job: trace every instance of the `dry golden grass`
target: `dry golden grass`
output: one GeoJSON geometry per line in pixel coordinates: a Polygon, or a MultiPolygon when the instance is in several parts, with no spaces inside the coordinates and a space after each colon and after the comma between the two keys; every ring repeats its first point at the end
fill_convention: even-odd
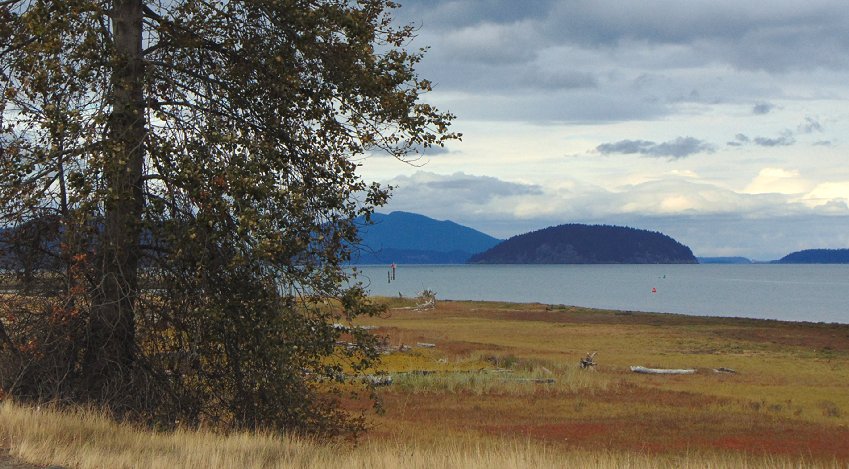
{"type": "MultiPolygon", "coordinates": [[[[12,456],[33,463],[78,468],[150,468],[154,469],[205,468],[362,468],[419,468],[426,469],[449,468],[486,469],[585,467],[608,468],[636,467],[684,468],[807,467],[808,461],[732,454],[691,453],[675,456],[668,456],[606,451],[564,451],[525,439],[452,439],[427,444],[404,442],[396,440],[353,446],[342,444],[324,444],[307,440],[266,434],[246,433],[222,435],[204,431],[182,431],[158,433],[115,423],[92,411],[60,411],[19,406],[7,401],[0,406],[0,435],[10,446],[12,456]]],[[[826,464],[813,462],[809,467],[839,467],[838,463],[826,464]]]]}

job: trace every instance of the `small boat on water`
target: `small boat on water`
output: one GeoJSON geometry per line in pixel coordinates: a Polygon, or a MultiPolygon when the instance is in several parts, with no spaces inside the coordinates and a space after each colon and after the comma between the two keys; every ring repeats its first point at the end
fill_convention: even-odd
{"type": "Polygon", "coordinates": [[[696,373],[696,369],[668,369],[648,368],[640,366],[630,366],[630,369],[632,372],[646,374],[670,374],[677,375],[688,374],[692,374],[696,373]]]}

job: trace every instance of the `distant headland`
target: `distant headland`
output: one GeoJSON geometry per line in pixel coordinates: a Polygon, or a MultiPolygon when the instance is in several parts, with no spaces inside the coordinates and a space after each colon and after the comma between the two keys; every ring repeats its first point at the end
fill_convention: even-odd
{"type": "Polygon", "coordinates": [[[844,264],[849,263],[849,249],[808,249],[791,253],[774,262],[784,264],[844,264]]]}

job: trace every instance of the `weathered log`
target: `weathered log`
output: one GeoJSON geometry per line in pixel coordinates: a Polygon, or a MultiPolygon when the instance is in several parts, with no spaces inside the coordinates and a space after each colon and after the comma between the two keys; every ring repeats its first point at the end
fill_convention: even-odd
{"type": "Polygon", "coordinates": [[[597,352],[591,352],[586,355],[586,357],[582,358],[579,363],[582,369],[595,369],[596,364],[595,359],[597,352]]]}
{"type": "Polygon", "coordinates": [[[675,375],[692,374],[696,373],[696,369],[666,369],[648,368],[640,366],[631,366],[630,369],[632,372],[646,374],[671,374],[675,375]]]}
{"type": "Polygon", "coordinates": [[[416,311],[427,310],[435,309],[436,305],[436,303],[435,299],[431,299],[424,302],[425,303],[418,304],[412,309],[416,311]]]}

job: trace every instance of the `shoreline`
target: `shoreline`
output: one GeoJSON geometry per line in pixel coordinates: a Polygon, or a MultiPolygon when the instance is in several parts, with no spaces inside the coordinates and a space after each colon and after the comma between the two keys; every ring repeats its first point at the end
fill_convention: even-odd
{"type": "Polygon", "coordinates": [[[436,292],[438,299],[579,305],[590,308],[699,316],[733,317],[797,322],[849,324],[849,266],[822,265],[814,266],[761,265],[757,267],[733,265],[612,265],[411,265],[397,266],[394,275],[388,280],[389,267],[357,267],[357,277],[350,283],[361,282],[372,295],[413,298],[426,289],[436,292]]]}
{"type": "MultiPolygon", "coordinates": [[[[838,322],[796,320],[773,318],[764,318],[741,316],[725,316],[710,314],[692,314],[673,312],[636,310],[607,308],[599,308],[587,306],[575,305],[551,305],[546,303],[534,302],[528,303],[513,303],[520,305],[545,305],[554,308],[572,308],[582,310],[605,312],[612,313],[615,315],[640,315],[671,316],[685,318],[699,318],[707,320],[745,322],[745,321],[762,322],[769,322],[782,324],[795,325],[836,326],[844,326],[849,328],[849,322],[844,323],[838,322]]],[[[474,301],[476,300],[451,300],[447,299],[441,301],[461,302],[474,301]]]]}
{"type": "MultiPolygon", "coordinates": [[[[648,311],[625,309],[606,308],[561,304],[552,304],[538,301],[520,302],[493,300],[461,299],[437,299],[438,303],[455,304],[460,306],[472,304],[478,304],[484,307],[496,307],[506,305],[512,306],[518,309],[532,309],[544,307],[546,312],[565,312],[583,314],[611,315],[615,317],[625,317],[634,316],[646,319],[654,318],[662,322],[677,323],[697,323],[704,324],[725,323],[752,323],[749,325],[778,325],[808,327],[830,327],[845,328],[849,333],[849,323],[817,321],[793,320],[770,318],[763,318],[740,316],[728,316],[678,313],[674,312],[648,311]]],[[[379,302],[416,301],[416,297],[390,297],[379,295],[373,295],[369,297],[379,302]]]]}
{"type": "MultiPolygon", "coordinates": [[[[652,315],[662,317],[667,316],[696,319],[700,319],[721,321],[725,320],[742,322],[746,321],[769,322],[792,325],[839,326],[849,327],[849,323],[818,321],[794,320],[774,318],[764,318],[741,316],[725,316],[706,314],[691,314],[674,312],[652,311],[609,308],[562,304],[553,304],[535,301],[525,302],[519,302],[496,300],[456,299],[439,299],[438,302],[457,303],[473,303],[510,304],[520,306],[545,306],[553,311],[562,310],[580,310],[613,314],[618,316],[637,315],[652,315]]],[[[371,298],[384,299],[392,298],[374,294],[371,298]]],[[[416,298],[404,297],[400,299],[410,300],[416,298]]]]}

